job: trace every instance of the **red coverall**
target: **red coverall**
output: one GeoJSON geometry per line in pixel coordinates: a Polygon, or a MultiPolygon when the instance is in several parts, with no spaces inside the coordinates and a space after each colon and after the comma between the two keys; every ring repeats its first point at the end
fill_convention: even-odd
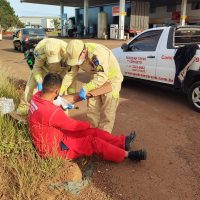
{"type": "Polygon", "coordinates": [[[64,158],[73,159],[83,156],[90,156],[95,153],[105,160],[109,160],[115,162],[120,162],[124,160],[125,156],[125,136],[116,136],[112,135],[105,131],[101,130],[97,128],[90,128],[90,124],[87,122],[83,122],[73,119],[66,115],[60,107],[56,106],[51,102],[40,98],[41,92],[37,92],[32,98],[30,106],[29,115],[29,125],[34,144],[37,150],[42,157],[53,156],[57,155],[64,158]],[[60,145],[61,140],[69,149],[62,151],[60,145]]]}

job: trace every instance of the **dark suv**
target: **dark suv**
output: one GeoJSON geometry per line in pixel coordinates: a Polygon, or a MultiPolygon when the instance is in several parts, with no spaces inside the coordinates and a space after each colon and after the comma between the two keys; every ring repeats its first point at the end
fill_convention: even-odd
{"type": "Polygon", "coordinates": [[[36,46],[38,42],[47,37],[47,36],[44,29],[42,28],[25,28],[17,30],[13,37],[13,41],[14,49],[19,51],[24,52],[27,50],[36,46]]]}

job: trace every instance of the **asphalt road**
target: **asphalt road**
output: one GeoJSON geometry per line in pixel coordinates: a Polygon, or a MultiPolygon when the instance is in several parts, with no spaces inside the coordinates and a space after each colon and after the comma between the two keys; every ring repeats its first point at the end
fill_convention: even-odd
{"type": "MultiPolygon", "coordinates": [[[[120,164],[115,164],[108,162],[103,162],[98,159],[94,159],[95,169],[91,185],[83,191],[79,197],[72,197],[69,199],[88,199],[137,200],[195,200],[200,199],[200,114],[192,110],[189,105],[186,98],[183,94],[175,92],[169,89],[154,86],[130,80],[124,82],[122,87],[120,103],[117,112],[116,123],[112,134],[119,134],[123,133],[127,134],[132,130],[136,130],[137,134],[137,139],[133,148],[136,149],[145,147],[148,152],[148,160],[138,163],[134,163],[127,161],[120,164]]],[[[23,59],[23,54],[13,50],[12,41],[8,39],[4,39],[0,44],[0,72],[19,79],[27,80],[29,72],[28,67],[23,59]]],[[[80,109],[69,113],[77,119],[85,119],[86,113],[86,103],[79,103],[80,109]]],[[[122,42],[116,41],[97,40],[98,43],[102,43],[110,47],[120,46],[122,42]]],[[[85,82],[88,78],[83,72],[79,76],[80,83],[85,82]]]]}

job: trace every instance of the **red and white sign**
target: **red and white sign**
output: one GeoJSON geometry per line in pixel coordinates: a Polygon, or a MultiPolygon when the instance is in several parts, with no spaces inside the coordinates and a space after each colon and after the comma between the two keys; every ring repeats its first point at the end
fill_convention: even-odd
{"type": "Polygon", "coordinates": [[[112,9],[112,16],[119,16],[120,14],[120,7],[118,6],[113,6],[112,9]]]}

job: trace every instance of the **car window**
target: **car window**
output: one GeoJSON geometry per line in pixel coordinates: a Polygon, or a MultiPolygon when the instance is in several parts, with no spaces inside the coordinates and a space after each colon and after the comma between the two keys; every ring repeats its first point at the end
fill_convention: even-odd
{"type": "Polygon", "coordinates": [[[23,34],[26,35],[45,35],[45,33],[44,29],[23,29],[23,34]]]}
{"type": "Polygon", "coordinates": [[[189,44],[200,44],[200,28],[180,28],[175,31],[175,35],[174,46],[186,45],[189,44]]]}
{"type": "Polygon", "coordinates": [[[155,51],[160,37],[163,31],[164,30],[153,30],[155,31],[150,31],[146,32],[139,36],[129,43],[129,51],[155,51]]]}

